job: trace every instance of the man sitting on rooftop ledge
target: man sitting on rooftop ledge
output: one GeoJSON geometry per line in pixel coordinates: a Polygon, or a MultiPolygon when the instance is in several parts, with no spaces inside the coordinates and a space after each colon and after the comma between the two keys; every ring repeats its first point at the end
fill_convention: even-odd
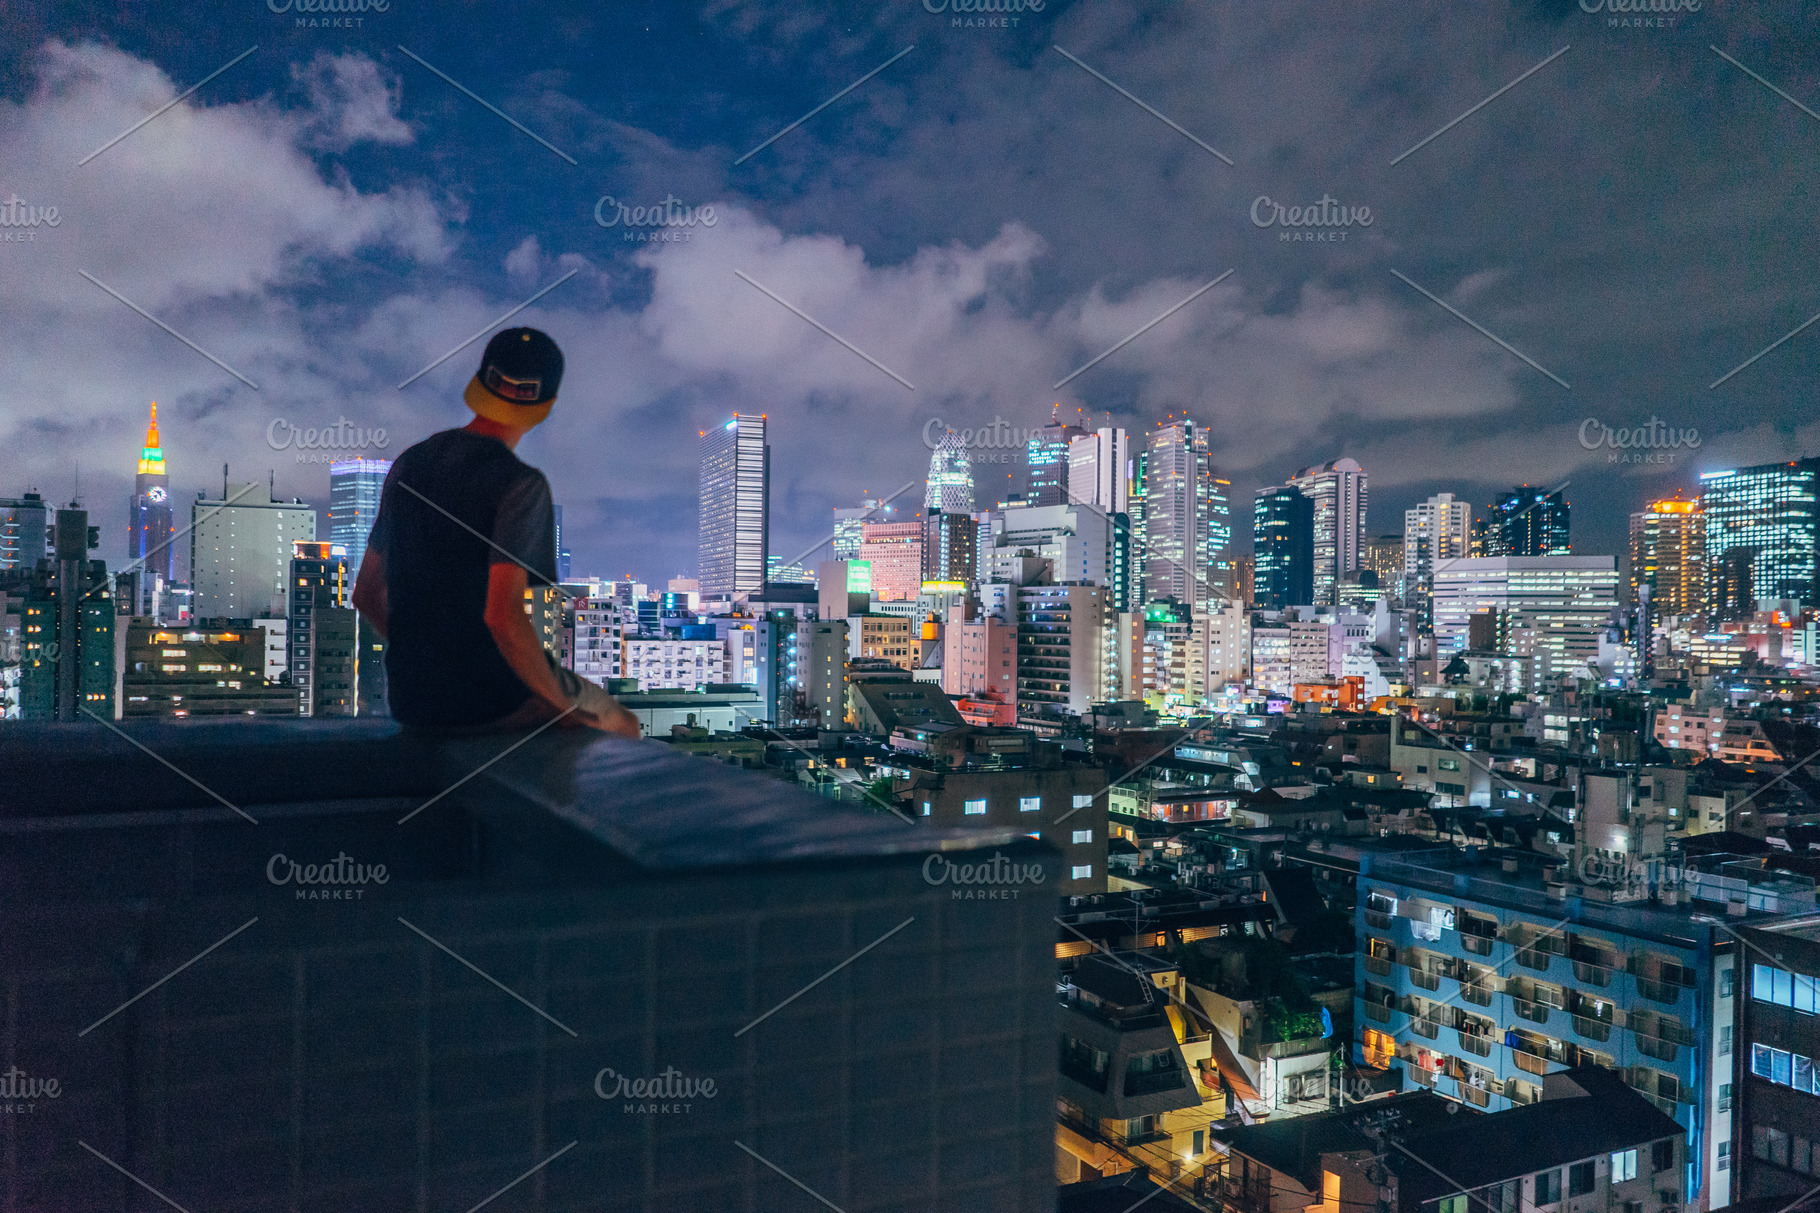
{"type": "Polygon", "coordinates": [[[528,728],[558,721],[638,738],[636,718],[599,687],[558,666],[541,644],[525,609],[528,585],[556,585],[554,511],[548,480],[513,453],[521,437],[550,414],[562,373],[563,356],[551,337],[533,328],[503,330],[491,339],[463,398],[476,417],[463,428],[439,432],[403,452],[389,471],[352,600],[387,639],[388,700],[393,717],[407,727],[456,732],[528,728]]]}

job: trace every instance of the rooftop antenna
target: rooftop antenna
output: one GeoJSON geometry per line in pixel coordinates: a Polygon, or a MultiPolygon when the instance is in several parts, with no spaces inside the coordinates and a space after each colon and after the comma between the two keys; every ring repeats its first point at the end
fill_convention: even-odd
{"type": "Polygon", "coordinates": [[[74,480],[73,493],[70,505],[71,509],[79,508],[80,494],[80,463],[78,459],[74,463],[74,480]]]}
{"type": "Polygon", "coordinates": [[[224,502],[228,499],[228,464],[224,461],[223,470],[223,487],[222,498],[224,502]]]}

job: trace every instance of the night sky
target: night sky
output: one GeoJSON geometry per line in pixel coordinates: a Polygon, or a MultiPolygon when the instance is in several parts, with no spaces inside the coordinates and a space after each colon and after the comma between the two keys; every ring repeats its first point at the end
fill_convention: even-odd
{"type": "MultiPolygon", "coordinates": [[[[1629,510],[1697,483],[1698,471],[1820,453],[1820,323],[1710,386],[1820,311],[1813,179],[1820,148],[1820,32],[1801,4],[1711,4],[1625,29],[1585,4],[1092,3],[1054,0],[1002,27],[966,28],[928,3],[476,4],[395,0],[347,28],[300,29],[287,1],[10,6],[0,41],[0,202],[57,209],[59,222],[0,245],[0,497],[36,487],[62,502],[79,482],[112,564],[124,553],[126,504],[148,403],[157,399],[176,499],[219,486],[221,465],[326,507],[327,469],[267,445],[272,425],[386,427],[389,450],[467,418],[459,392],[479,361],[478,341],[400,390],[399,383],[563,274],[579,271],[510,321],[546,328],[567,351],[567,378],[552,418],[520,447],[564,504],[576,572],[654,581],[694,572],[697,433],[737,409],[770,415],[773,552],[789,556],[827,535],[831,509],[923,475],[925,424],[1039,426],[1058,402],[1140,432],[1184,411],[1208,429],[1248,547],[1250,492],[1306,465],[1352,455],[1370,474],[1372,533],[1401,531],[1403,508],[1437,490],[1483,502],[1516,482],[1568,486],[1576,551],[1618,552],[1629,510]],[[1702,437],[1670,461],[1616,464],[1579,441],[1584,420],[1630,428],[1654,417],[1702,437]],[[715,210],[683,243],[633,242],[593,217],[602,197],[715,210]],[[1253,220],[1324,198],[1372,220],[1299,242],[1253,220]],[[255,391],[82,277],[85,271],[259,385],[255,391]],[[86,164],[77,162],[253,45],[255,52],[86,164]],[[1051,386],[1229,270],[1229,276],[1058,390],[1051,386]],[[914,49],[762,150],[740,157],[909,46],[914,49]],[[420,59],[524,124],[526,134],[437,76],[420,59]],[[770,291],[865,352],[856,355],[765,294],[770,291]]],[[[979,476],[982,497],[1022,486],[999,464],[979,476]]]]}

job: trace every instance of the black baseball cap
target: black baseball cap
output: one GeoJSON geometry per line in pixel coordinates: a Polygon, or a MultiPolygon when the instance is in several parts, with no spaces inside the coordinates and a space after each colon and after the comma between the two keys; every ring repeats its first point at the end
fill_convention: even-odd
{"type": "Polygon", "coordinates": [[[490,393],[511,405],[535,407],[550,404],[556,397],[564,369],[564,359],[560,348],[547,334],[528,326],[499,331],[487,344],[475,380],[490,393]]]}

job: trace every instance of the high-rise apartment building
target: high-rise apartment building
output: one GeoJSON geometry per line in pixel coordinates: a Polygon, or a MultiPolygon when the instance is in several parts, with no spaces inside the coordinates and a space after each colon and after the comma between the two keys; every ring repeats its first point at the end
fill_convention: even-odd
{"type": "Polygon", "coordinates": [[[891,522],[866,522],[862,524],[859,560],[869,566],[871,594],[878,599],[892,602],[913,599],[920,593],[923,578],[923,520],[891,522]]]}
{"type": "Polygon", "coordinates": [[[977,548],[977,523],[971,513],[951,513],[932,506],[923,520],[921,542],[922,586],[964,589],[976,576],[977,548]]]}
{"type": "Polygon", "coordinates": [[[1069,502],[1094,506],[1108,514],[1127,512],[1129,505],[1129,434],[1124,428],[1103,427],[1071,440],[1068,454],[1067,498],[1069,502]]]}
{"type": "MultiPolygon", "coordinates": [[[[1711,576],[1715,581],[1729,556],[1748,562],[1750,594],[1757,601],[1793,600],[1806,607],[1820,606],[1820,564],[1815,560],[1820,543],[1820,458],[1811,457],[1793,461],[1706,473],[1701,476],[1701,511],[1704,522],[1704,550],[1711,576]]],[[[1713,600],[1719,597],[1716,583],[1708,589],[1713,600]]]]}
{"type": "Polygon", "coordinates": [[[989,691],[1001,693],[1008,702],[1016,697],[1017,632],[1015,626],[987,615],[979,620],[950,622],[945,629],[941,686],[949,696],[974,695],[989,691]]]}
{"type": "MultiPolygon", "coordinates": [[[[346,550],[349,568],[357,578],[372,527],[377,516],[382,488],[392,465],[391,460],[355,458],[330,463],[329,543],[346,550]]],[[[560,507],[557,507],[558,541],[560,547],[560,507]]],[[[559,570],[559,581],[567,572],[559,570]]]]}
{"type": "Polygon", "coordinates": [[[1437,561],[1433,575],[1433,629],[1438,656],[1468,649],[1472,616],[1486,612],[1499,612],[1514,655],[1532,657],[1537,690],[1551,677],[1563,676],[1598,656],[1599,643],[1618,604],[1617,573],[1613,556],[1559,556],[1468,558],[1437,561]]]}
{"type": "Polygon", "coordinates": [[[19,716],[24,719],[78,721],[91,714],[107,721],[116,717],[115,604],[104,563],[86,558],[98,541],[97,528],[89,527],[87,512],[73,507],[55,511],[51,561],[33,571],[20,612],[19,716]]]}
{"type": "Polygon", "coordinates": [[[1401,565],[1405,600],[1417,610],[1419,627],[1433,630],[1432,587],[1434,570],[1438,561],[1468,557],[1473,529],[1470,503],[1456,499],[1452,493],[1439,493],[1405,512],[1405,527],[1401,565]]]}
{"type": "Polygon", "coordinates": [[[1185,419],[1157,427],[1150,435],[1144,470],[1144,533],[1142,539],[1145,601],[1167,597],[1200,610],[1212,599],[1229,592],[1231,531],[1229,483],[1213,474],[1206,431],[1185,419]]]}
{"type": "Polygon", "coordinates": [[[708,598],[724,598],[740,593],[762,593],[766,567],[768,532],[769,450],[766,440],[767,415],[736,414],[719,429],[701,432],[699,559],[701,593],[708,598]]]}
{"type": "Polygon", "coordinates": [[[1357,460],[1342,458],[1323,465],[1303,469],[1288,482],[1314,501],[1314,602],[1319,605],[1332,604],[1339,575],[1359,567],[1365,540],[1368,487],[1368,477],[1357,460]]]}
{"type": "Polygon", "coordinates": [[[48,556],[51,525],[51,509],[35,490],[15,499],[0,499],[0,570],[16,568],[34,569],[38,561],[48,556]]]}
{"type": "Polygon", "coordinates": [[[169,494],[169,482],[158,429],[156,407],[153,403],[135,478],[134,494],[129,511],[127,557],[130,564],[137,564],[143,571],[138,580],[138,602],[131,604],[133,614],[151,615],[155,597],[160,589],[172,583],[174,516],[169,494]]]}
{"type": "Polygon", "coordinates": [[[1021,585],[1016,592],[1018,651],[1015,667],[1019,716],[1041,713],[1080,716],[1094,703],[1106,699],[1107,669],[1105,649],[1111,630],[1105,588],[1095,585],[1021,585]]]}
{"type": "Polygon", "coordinates": [[[190,565],[193,588],[192,617],[196,619],[249,619],[264,615],[283,617],[288,611],[287,577],[296,542],[316,540],[316,511],[296,498],[288,503],[273,500],[267,485],[226,483],[225,474],[222,497],[215,501],[200,495],[192,505],[190,539],[190,565]]]}
{"type": "Polygon", "coordinates": [[[1382,535],[1367,541],[1361,561],[1362,567],[1376,573],[1378,585],[1393,604],[1400,604],[1405,596],[1405,536],[1401,534],[1382,535]]]}
{"type": "Polygon", "coordinates": [[[1063,422],[1053,414],[1050,421],[1027,440],[1027,489],[1024,504],[1032,506],[1049,506],[1066,504],[1069,495],[1070,473],[1070,448],[1075,439],[1088,435],[1089,431],[1080,426],[1063,422]]]}
{"type": "Polygon", "coordinates": [[[1282,610],[1294,605],[1312,604],[1314,565],[1314,502],[1292,485],[1262,489],[1254,496],[1254,563],[1252,601],[1263,609],[1282,610]]]}
{"type": "Polygon", "coordinates": [[[1014,581],[1016,562],[1027,555],[1050,561],[1052,581],[1075,581],[1107,586],[1112,579],[1117,558],[1115,520],[1086,504],[1043,507],[1017,508],[994,512],[990,518],[990,530],[980,538],[979,580],[987,581],[1014,581]]]}
{"type": "Polygon", "coordinates": [[[1640,588],[1648,588],[1652,614],[1658,617],[1695,615],[1704,610],[1705,594],[1704,527],[1698,501],[1662,500],[1650,504],[1646,510],[1630,515],[1630,599],[1636,602],[1640,588]]]}
{"type": "Polygon", "coordinates": [[[357,711],[358,669],[358,622],[350,601],[355,572],[343,548],[329,543],[297,541],[289,564],[287,626],[291,683],[297,694],[297,714],[306,717],[355,715],[357,711]]]}
{"type": "Polygon", "coordinates": [[[1535,486],[1517,486],[1488,506],[1479,554],[1487,557],[1504,556],[1526,557],[1570,553],[1570,508],[1559,489],[1553,492],[1535,486]]]}

